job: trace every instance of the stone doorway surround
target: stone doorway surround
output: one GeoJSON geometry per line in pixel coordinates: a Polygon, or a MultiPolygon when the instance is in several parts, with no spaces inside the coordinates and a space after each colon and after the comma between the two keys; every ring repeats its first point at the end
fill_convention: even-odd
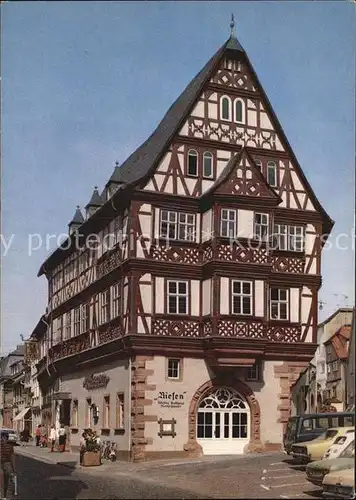
{"type": "Polygon", "coordinates": [[[220,387],[225,387],[237,391],[247,402],[250,408],[251,430],[251,436],[249,444],[246,447],[245,452],[253,452],[262,451],[263,447],[260,438],[260,407],[258,402],[254,395],[253,390],[240,380],[232,380],[223,375],[219,375],[212,379],[207,381],[196,391],[190,403],[188,417],[188,441],[184,446],[184,450],[192,457],[199,457],[203,455],[202,446],[197,442],[196,429],[197,413],[201,400],[220,387]]]}

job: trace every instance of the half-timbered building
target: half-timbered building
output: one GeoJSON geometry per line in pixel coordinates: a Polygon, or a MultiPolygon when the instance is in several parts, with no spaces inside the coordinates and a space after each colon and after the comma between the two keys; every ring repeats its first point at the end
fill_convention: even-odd
{"type": "Polygon", "coordinates": [[[118,444],[119,453],[137,460],[149,457],[236,453],[281,447],[284,428],[290,413],[290,387],[313,356],[316,348],[318,290],[321,285],[321,251],[333,223],[316,197],[301,168],[243,47],[232,33],[172,105],[154,132],[119,168],[118,164],[101,194],[96,187],[83,217],[79,207],[70,225],[68,241],[51,254],[38,273],[47,277],[49,286],[48,321],[50,328],[42,346],[38,370],[41,387],[52,396],[52,419],[62,419],[71,429],[71,446],[78,445],[82,428],[91,427],[118,444]]]}

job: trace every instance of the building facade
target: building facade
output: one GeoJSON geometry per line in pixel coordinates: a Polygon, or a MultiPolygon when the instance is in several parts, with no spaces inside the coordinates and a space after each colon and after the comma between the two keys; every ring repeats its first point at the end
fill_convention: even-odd
{"type": "Polygon", "coordinates": [[[11,367],[18,362],[22,362],[24,355],[24,345],[18,345],[16,349],[0,360],[0,426],[6,428],[15,428],[13,419],[15,415],[14,406],[13,370],[11,367]]]}
{"type": "Polygon", "coordinates": [[[321,246],[334,225],[314,194],[292,150],[244,49],[233,34],[207,63],[170,108],[152,135],[113,173],[101,194],[95,188],[84,218],[79,208],[69,226],[69,240],[46,260],[39,273],[48,279],[49,293],[47,321],[50,328],[40,341],[40,360],[36,367],[49,421],[68,425],[71,445],[78,446],[82,429],[90,427],[118,443],[119,454],[138,460],[150,457],[244,452],[281,447],[284,429],[290,414],[290,386],[310,361],[316,349],[318,291],[321,284],[321,246]]]}
{"type": "Polygon", "coordinates": [[[355,308],[354,307],[352,316],[351,337],[350,341],[349,354],[347,364],[346,376],[347,378],[347,405],[350,410],[355,411],[355,351],[356,347],[355,343],[356,327],[355,308]]]}
{"type": "Polygon", "coordinates": [[[337,410],[342,411],[347,408],[347,363],[349,352],[349,344],[351,336],[351,325],[343,326],[325,343],[326,355],[326,368],[327,376],[326,380],[325,399],[338,409],[337,410]]]}

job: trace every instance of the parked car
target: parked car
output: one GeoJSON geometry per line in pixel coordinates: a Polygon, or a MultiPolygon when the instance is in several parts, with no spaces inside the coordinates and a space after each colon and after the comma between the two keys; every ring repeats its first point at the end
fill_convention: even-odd
{"type": "Polygon", "coordinates": [[[290,417],[288,421],[286,431],[283,437],[284,450],[287,454],[291,454],[292,445],[301,442],[305,442],[313,440],[325,432],[329,428],[354,426],[355,422],[355,414],[351,412],[341,412],[337,413],[329,413],[307,414],[290,417]]]}
{"type": "Polygon", "coordinates": [[[325,459],[338,458],[341,454],[349,445],[354,439],[355,434],[353,430],[348,430],[344,436],[339,436],[325,453],[323,459],[325,459]]]}
{"type": "Polygon", "coordinates": [[[354,457],[355,443],[353,440],[348,446],[341,454],[338,458],[326,459],[314,462],[308,465],[306,469],[307,476],[307,480],[312,483],[321,487],[324,477],[331,472],[348,469],[354,469],[354,457]]]}
{"type": "Polygon", "coordinates": [[[353,499],[355,495],[355,468],[351,468],[353,469],[348,469],[329,473],[324,477],[323,484],[323,496],[327,498],[340,499],[348,500],[349,499],[353,499]]]}
{"type": "Polygon", "coordinates": [[[7,434],[9,443],[10,442],[17,443],[18,441],[18,435],[16,431],[12,429],[6,428],[0,428],[0,435],[5,434],[7,434]]]}
{"type": "Polygon", "coordinates": [[[311,441],[304,442],[292,445],[292,457],[302,463],[307,463],[313,461],[321,460],[327,450],[334,442],[337,437],[342,436],[346,434],[348,430],[354,430],[354,427],[341,427],[337,428],[332,428],[325,431],[322,435],[311,441]]]}

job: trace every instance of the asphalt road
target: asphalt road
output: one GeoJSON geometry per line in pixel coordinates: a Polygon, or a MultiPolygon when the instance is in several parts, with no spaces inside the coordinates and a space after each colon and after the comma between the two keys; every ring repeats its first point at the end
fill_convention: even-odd
{"type": "Polygon", "coordinates": [[[197,499],[201,497],[196,493],[190,493],[179,488],[162,486],[154,480],[147,479],[143,481],[136,477],[128,477],[111,475],[107,477],[99,474],[90,474],[58,465],[52,465],[24,456],[16,456],[16,463],[18,482],[18,499],[23,500],[43,500],[92,499],[165,499],[169,498],[176,499],[197,499]]]}

